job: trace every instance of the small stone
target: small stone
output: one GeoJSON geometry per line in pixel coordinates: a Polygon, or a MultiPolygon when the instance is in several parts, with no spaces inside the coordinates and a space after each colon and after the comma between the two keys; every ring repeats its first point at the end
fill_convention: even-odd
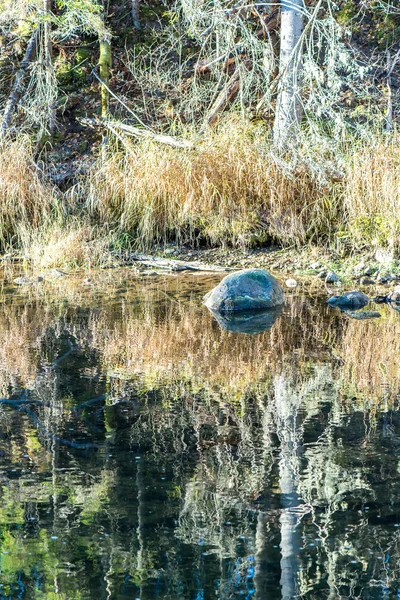
{"type": "Polygon", "coordinates": [[[370,276],[374,274],[376,270],[374,267],[370,266],[369,266],[363,271],[363,275],[368,276],[370,276]]]}
{"type": "Polygon", "coordinates": [[[382,273],[384,274],[378,274],[378,276],[376,278],[376,282],[380,284],[384,284],[389,282],[390,280],[390,276],[386,273],[382,273]]]}
{"type": "Polygon", "coordinates": [[[38,276],[36,277],[18,277],[13,280],[16,285],[32,285],[36,283],[44,281],[42,276],[38,276]]]}
{"type": "Polygon", "coordinates": [[[174,248],[167,248],[164,250],[164,254],[167,255],[172,255],[177,254],[177,250],[174,248]]]}
{"type": "Polygon", "coordinates": [[[381,317],[381,313],[374,311],[361,311],[351,310],[342,311],[348,316],[348,317],[354,319],[359,320],[363,320],[379,318],[381,317]]]}
{"type": "Polygon", "coordinates": [[[66,276],[66,273],[65,273],[60,270],[56,268],[55,268],[50,271],[50,273],[51,277],[56,278],[61,278],[66,276]]]}
{"type": "Polygon", "coordinates": [[[322,268],[322,264],[320,262],[316,262],[309,265],[309,269],[312,270],[317,271],[322,268]]]}
{"type": "Polygon", "coordinates": [[[298,283],[295,279],[291,278],[289,278],[285,283],[287,287],[292,288],[296,287],[298,283]]]}
{"type": "Polygon", "coordinates": [[[323,279],[325,279],[327,275],[327,271],[325,270],[323,270],[318,273],[318,278],[323,279]]]}
{"type": "Polygon", "coordinates": [[[325,282],[330,284],[339,282],[340,280],[337,274],[332,271],[331,271],[329,272],[328,272],[325,278],[325,282]]]}
{"type": "Polygon", "coordinates": [[[364,261],[362,261],[356,265],[353,269],[354,274],[359,274],[359,275],[364,272],[365,266],[365,265],[364,261]]]}
{"type": "Polygon", "coordinates": [[[374,285],[375,283],[375,281],[369,278],[364,278],[361,280],[361,284],[364,285],[374,285]]]}
{"type": "Polygon", "coordinates": [[[398,303],[400,302],[400,286],[396,286],[387,296],[387,300],[391,302],[398,303]]]}

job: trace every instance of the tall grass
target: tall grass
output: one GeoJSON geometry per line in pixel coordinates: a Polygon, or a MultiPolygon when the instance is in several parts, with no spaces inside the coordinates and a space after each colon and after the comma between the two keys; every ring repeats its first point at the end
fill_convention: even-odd
{"type": "Polygon", "coordinates": [[[4,249],[12,245],[17,246],[21,244],[21,226],[27,227],[31,230],[36,230],[41,227],[45,227],[59,220],[63,212],[59,196],[54,187],[48,181],[35,163],[31,144],[28,137],[22,137],[14,141],[4,140],[0,146],[0,247],[4,249]]]}
{"type": "Polygon", "coordinates": [[[242,247],[272,242],[296,247],[311,243],[329,247],[333,242],[337,248],[342,241],[354,251],[363,247],[387,246],[396,251],[400,249],[400,149],[398,134],[371,146],[351,147],[335,161],[342,166],[342,177],[331,182],[319,179],[314,170],[301,161],[291,169],[284,168],[273,158],[268,145],[268,132],[263,125],[244,121],[230,115],[216,130],[210,132],[190,150],[177,149],[148,140],[130,144],[123,148],[110,148],[106,154],[102,153],[77,186],[64,195],[49,182],[35,164],[32,149],[26,137],[0,146],[0,249],[5,250],[10,246],[20,249],[23,255],[40,267],[86,267],[110,263],[112,248],[147,248],[172,239],[185,243],[227,244],[242,247]]]}
{"type": "Polygon", "coordinates": [[[134,234],[137,245],[146,246],[171,238],[192,242],[201,239],[211,244],[249,245],[274,239],[284,244],[301,244],[312,237],[328,235],[339,209],[334,194],[327,195],[327,189],[320,187],[310,171],[301,166],[290,175],[279,167],[270,156],[266,141],[268,133],[262,126],[230,117],[216,132],[212,132],[192,150],[184,151],[150,142],[130,145],[128,152],[111,152],[105,160],[101,159],[93,171],[89,183],[88,200],[91,213],[102,222],[108,222],[117,230],[134,234]]]}
{"type": "Polygon", "coordinates": [[[347,214],[347,226],[350,234],[354,235],[359,243],[370,243],[376,246],[387,245],[398,251],[400,247],[400,138],[396,135],[391,138],[372,147],[365,146],[351,157],[347,171],[344,199],[344,208],[347,214]]]}

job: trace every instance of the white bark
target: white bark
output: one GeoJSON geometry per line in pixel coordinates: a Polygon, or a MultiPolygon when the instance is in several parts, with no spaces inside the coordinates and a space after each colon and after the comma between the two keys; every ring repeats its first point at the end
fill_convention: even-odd
{"type": "Polygon", "coordinates": [[[304,0],[281,0],[281,28],[279,78],[278,94],[274,127],[274,145],[281,150],[287,149],[291,144],[295,143],[302,116],[301,91],[302,47],[302,35],[304,27],[303,11],[304,7],[304,0]]]}

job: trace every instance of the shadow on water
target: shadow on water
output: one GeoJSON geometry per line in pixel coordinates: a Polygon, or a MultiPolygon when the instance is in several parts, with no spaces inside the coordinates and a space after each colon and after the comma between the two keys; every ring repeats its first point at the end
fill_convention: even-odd
{"type": "Polygon", "coordinates": [[[144,281],[113,272],[103,283],[90,288],[70,279],[26,291],[5,287],[2,294],[0,364],[0,598],[96,599],[101,598],[179,599],[284,598],[396,598],[400,587],[400,414],[398,409],[400,332],[400,315],[386,306],[380,307],[381,319],[356,320],[326,306],[325,298],[290,294],[281,313],[216,321],[201,304],[201,296],[215,284],[215,278],[182,275],[144,281]]]}

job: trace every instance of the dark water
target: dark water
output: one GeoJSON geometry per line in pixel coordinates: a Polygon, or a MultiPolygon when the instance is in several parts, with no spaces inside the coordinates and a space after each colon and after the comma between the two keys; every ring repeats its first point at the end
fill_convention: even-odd
{"type": "Polygon", "coordinates": [[[357,321],[325,306],[325,299],[303,291],[288,294],[286,307],[267,331],[252,335],[226,331],[200,303],[201,296],[215,282],[215,278],[181,276],[139,282],[122,272],[102,275],[103,281],[89,288],[78,281],[66,281],[24,291],[5,287],[1,296],[0,401],[0,598],[53,599],[245,599],[340,598],[390,599],[400,597],[400,413],[398,408],[400,315],[383,306],[380,320],[357,321]]]}

